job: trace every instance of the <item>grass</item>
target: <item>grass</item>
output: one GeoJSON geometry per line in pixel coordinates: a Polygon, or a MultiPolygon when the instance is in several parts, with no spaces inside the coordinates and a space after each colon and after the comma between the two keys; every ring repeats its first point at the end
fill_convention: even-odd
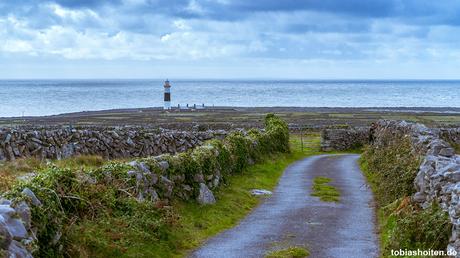
{"type": "Polygon", "coordinates": [[[184,257],[193,249],[198,247],[208,238],[235,225],[260,203],[261,199],[250,194],[250,190],[254,188],[272,190],[276,185],[285,168],[293,162],[307,156],[319,154],[319,134],[308,134],[303,139],[305,148],[301,148],[300,137],[294,136],[290,138],[291,153],[274,155],[267,158],[264,162],[251,166],[240,174],[228,177],[224,185],[215,192],[216,204],[211,206],[202,206],[194,202],[177,202],[152,207],[135,203],[116,209],[124,212],[115,212],[107,211],[107,215],[94,219],[87,219],[70,227],[72,247],[68,255],[74,257],[184,257]]]}
{"type": "Polygon", "coordinates": [[[321,201],[330,202],[339,202],[340,193],[334,186],[328,185],[332,180],[332,179],[325,177],[316,177],[313,182],[313,187],[312,185],[313,192],[310,194],[313,196],[319,197],[321,201]]]}
{"type": "Polygon", "coordinates": [[[17,159],[14,161],[0,162],[0,192],[5,192],[9,190],[13,184],[17,181],[17,177],[33,172],[34,173],[40,173],[40,171],[52,165],[62,168],[67,168],[84,170],[98,167],[103,165],[106,160],[100,156],[88,155],[81,155],[61,160],[57,160],[52,162],[44,160],[40,160],[35,158],[27,158],[17,159]]]}
{"type": "Polygon", "coordinates": [[[273,251],[267,254],[266,257],[267,258],[300,258],[309,256],[309,251],[302,247],[289,247],[289,248],[278,250],[273,251]]]}

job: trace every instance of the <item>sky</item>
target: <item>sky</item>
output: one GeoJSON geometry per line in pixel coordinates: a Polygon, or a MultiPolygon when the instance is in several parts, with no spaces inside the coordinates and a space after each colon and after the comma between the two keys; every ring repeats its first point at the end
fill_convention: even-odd
{"type": "Polygon", "coordinates": [[[231,0],[119,0],[110,1],[89,0],[0,0],[0,79],[59,78],[143,78],[276,79],[460,79],[460,1],[454,0],[231,0]]]}

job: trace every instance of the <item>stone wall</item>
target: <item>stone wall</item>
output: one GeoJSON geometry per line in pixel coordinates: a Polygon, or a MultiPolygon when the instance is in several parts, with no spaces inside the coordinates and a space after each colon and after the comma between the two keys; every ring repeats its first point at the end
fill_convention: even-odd
{"type": "Polygon", "coordinates": [[[439,130],[435,129],[431,129],[421,124],[409,123],[402,121],[390,121],[382,120],[377,123],[377,127],[373,134],[375,140],[373,146],[377,147],[385,145],[389,135],[393,135],[396,140],[403,135],[411,139],[413,150],[416,154],[420,155],[422,159],[414,184],[417,192],[412,197],[413,201],[417,202],[423,207],[428,207],[433,201],[439,203],[441,208],[448,213],[450,220],[453,225],[452,233],[449,244],[447,248],[458,252],[460,258],[460,156],[456,155],[454,149],[445,140],[441,139],[439,130]]]}
{"type": "Polygon", "coordinates": [[[438,130],[441,138],[449,143],[458,150],[460,149],[460,128],[443,128],[438,130]]]}
{"type": "Polygon", "coordinates": [[[322,130],[321,137],[321,149],[324,151],[329,151],[336,150],[340,151],[354,149],[361,147],[369,142],[369,127],[356,127],[358,128],[342,129],[326,129],[322,130]]]}
{"type": "Polygon", "coordinates": [[[0,129],[0,160],[13,160],[24,157],[35,157],[41,159],[60,159],[78,155],[98,155],[108,158],[143,157],[167,153],[173,153],[186,151],[188,149],[202,144],[203,141],[214,138],[222,138],[228,133],[222,130],[208,131],[181,131],[160,129],[156,128],[134,127],[102,128],[89,127],[87,128],[36,128],[38,129],[28,128],[10,129],[6,128],[0,129]]]}

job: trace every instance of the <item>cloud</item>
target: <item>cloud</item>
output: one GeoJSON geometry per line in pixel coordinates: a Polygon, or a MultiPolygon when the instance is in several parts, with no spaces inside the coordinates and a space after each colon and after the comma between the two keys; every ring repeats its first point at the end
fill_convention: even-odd
{"type": "Polygon", "coordinates": [[[40,58],[44,60],[93,60],[126,61],[191,62],[204,65],[214,61],[218,66],[230,61],[239,67],[248,62],[265,62],[282,63],[284,59],[301,66],[311,62],[339,63],[354,62],[361,64],[366,61],[380,63],[416,62],[420,64],[445,60],[459,57],[460,25],[460,2],[453,0],[436,1],[420,0],[283,0],[171,0],[167,1],[153,0],[121,0],[107,1],[85,0],[81,1],[59,0],[27,0],[19,1],[7,0],[0,3],[0,66],[5,58],[40,58]]]}

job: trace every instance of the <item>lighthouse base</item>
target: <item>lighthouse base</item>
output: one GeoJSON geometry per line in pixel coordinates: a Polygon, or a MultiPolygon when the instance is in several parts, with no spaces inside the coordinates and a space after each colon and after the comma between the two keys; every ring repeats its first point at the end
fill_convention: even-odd
{"type": "Polygon", "coordinates": [[[171,103],[169,102],[164,102],[164,108],[162,109],[166,110],[170,110],[171,108],[171,103]]]}

